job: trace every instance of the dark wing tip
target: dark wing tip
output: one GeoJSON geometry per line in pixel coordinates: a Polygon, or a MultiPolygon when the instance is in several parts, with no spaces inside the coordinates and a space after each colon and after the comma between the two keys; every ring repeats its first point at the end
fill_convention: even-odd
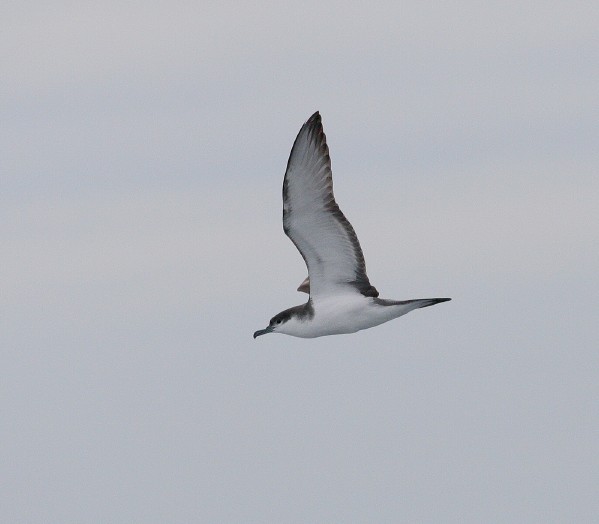
{"type": "Polygon", "coordinates": [[[306,124],[312,124],[316,122],[320,122],[321,121],[321,117],[319,111],[316,111],[316,112],[312,114],[310,118],[306,121],[306,124]]]}
{"type": "MultiPolygon", "coordinates": [[[[316,111],[305,123],[302,128],[307,130],[312,137],[320,137],[322,134],[324,139],[324,132],[322,123],[322,119],[319,111],[316,111]]],[[[326,144],[326,137],[324,140],[326,144]]]]}
{"type": "Polygon", "coordinates": [[[308,140],[313,142],[320,150],[320,154],[327,157],[330,163],[330,158],[328,158],[329,153],[321,117],[319,111],[316,111],[305,123],[302,127],[298,136],[303,132],[307,133],[308,140]]]}

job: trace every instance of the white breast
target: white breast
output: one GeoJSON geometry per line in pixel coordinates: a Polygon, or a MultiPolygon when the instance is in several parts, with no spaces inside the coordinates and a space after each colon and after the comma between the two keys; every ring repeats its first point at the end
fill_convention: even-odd
{"type": "Polygon", "coordinates": [[[375,304],[371,297],[366,297],[358,293],[350,293],[341,295],[327,297],[313,303],[314,316],[303,320],[292,318],[275,331],[285,334],[303,338],[311,338],[328,335],[352,333],[375,326],[402,315],[406,312],[403,308],[395,306],[382,306],[375,304]]]}

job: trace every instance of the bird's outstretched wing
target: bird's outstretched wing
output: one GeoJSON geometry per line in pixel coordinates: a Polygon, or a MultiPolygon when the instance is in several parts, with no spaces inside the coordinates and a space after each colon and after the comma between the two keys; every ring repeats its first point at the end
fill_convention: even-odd
{"type": "Polygon", "coordinates": [[[288,162],[283,185],[283,223],[284,231],[301,253],[308,267],[309,283],[301,283],[308,285],[311,298],[354,292],[359,292],[366,296],[377,297],[379,293],[370,283],[366,273],[364,257],[354,229],[341,211],[334,198],[331,165],[328,148],[319,113],[315,112],[302,127],[294,143],[288,162]]]}

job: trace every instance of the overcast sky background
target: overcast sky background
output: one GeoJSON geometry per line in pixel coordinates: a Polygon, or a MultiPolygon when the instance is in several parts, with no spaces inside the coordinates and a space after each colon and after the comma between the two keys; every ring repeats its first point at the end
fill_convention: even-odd
{"type": "Polygon", "coordinates": [[[4,2],[0,8],[0,94],[1,368],[0,393],[1,521],[37,523],[340,522],[588,522],[599,520],[599,202],[598,147],[599,40],[594,2],[235,2],[150,3],[4,2]],[[281,183],[289,151],[301,124],[320,109],[331,152],[337,200],[357,231],[365,253],[370,279],[385,298],[450,297],[454,300],[353,335],[304,340],[278,335],[251,338],[274,314],[306,298],[295,291],[307,271],[281,226],[281,183]]]}

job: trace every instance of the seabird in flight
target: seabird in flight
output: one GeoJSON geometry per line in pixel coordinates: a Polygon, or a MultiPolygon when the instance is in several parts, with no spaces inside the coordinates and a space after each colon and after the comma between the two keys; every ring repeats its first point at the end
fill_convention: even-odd
{"type": "Polygon", "coordinates": [[[309,300],[304,304],[287,309],[272,317],[267,328],[254,332],[254,337],[269,333],[280,333],[303,338],[312,338],[328,335],[352,333],[375,326],[406,314],[412,310],[451,300],[447,298],[414,299],[401,301],[381,299],[375,287],[371,285],[366,273],[364,257],[355,231],[340,209],[334,198],[331,163],[320,114],[316,111],[301,128],[293,145],[288,162],[283,184],[283,229],[302,255],[308,269],[308,277],[300,284],[298,291],[309,293],[309,300]]]}

